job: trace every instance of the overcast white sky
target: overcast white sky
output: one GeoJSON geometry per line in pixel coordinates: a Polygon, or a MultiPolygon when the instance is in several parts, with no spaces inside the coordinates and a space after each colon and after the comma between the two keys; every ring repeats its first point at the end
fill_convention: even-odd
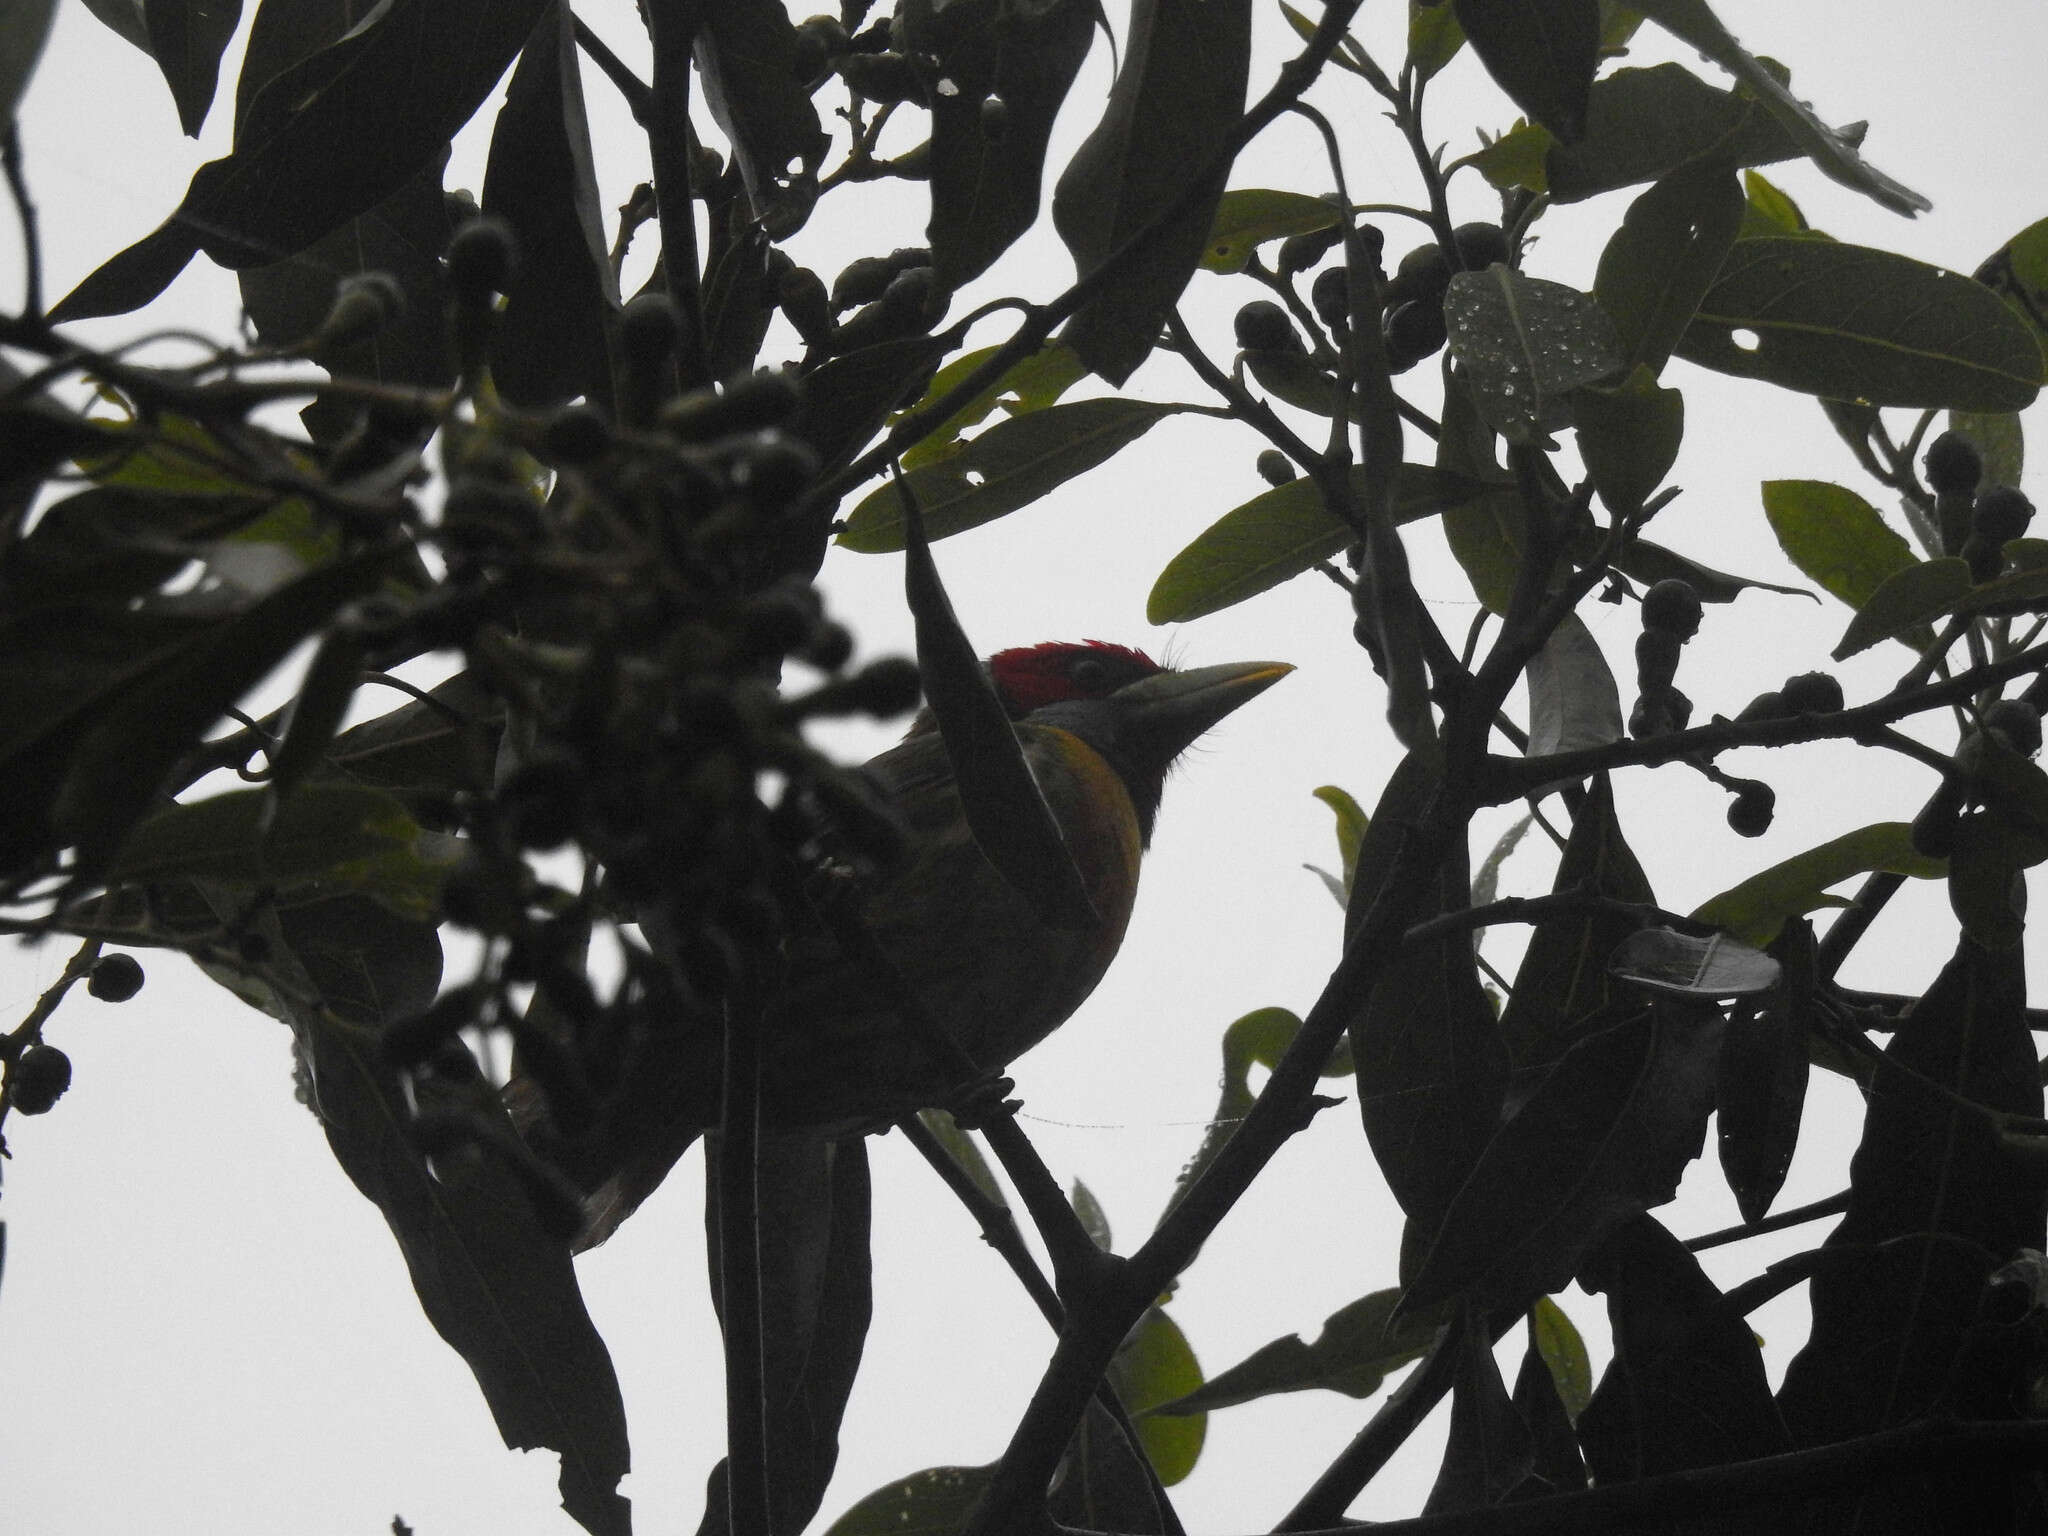
{"type": "MultiPolygon", "coordinates": [[[[149,987],[128,1006],[67,1002],[50,1034],[75,1060],[76,1085],[51,1115],[8,1123],[7,1267],[0,1293],[0,1474],[10,1531],[88,1536],[147,1527],[163,1536],[252,1531],[371,1536],[399,1512],[426,1536],[551,1536],[574,1529],[555,1506],[553,1457],[504,1452],[466,1369],[420,1318],[394,1245],[291,1096],[286,1034],[173,959],[144,955],[149,987]]],[[[1274,656],[1301,671],[1216,731],[1171,788],[1124,956],[1082,1013],[1016,1070],[1031,1132],[1057,1173],[1093,1187],[1127,1248],[1148,1229],[1213,1104],[1221,1029],[1251,1007],[1310,1004],[1335,958],[1340,914],[1302,861],[1334,862],[1328,814],[1309,791],[1336,782],[1370,804],[1396,757],[1341,593],[1314,577],[1169,634],[1144,624],[1144,597],[1159,566],[1214,517],[1260,490],[1250,432],[1183,416],[1038,508],[940,547],[956,605],[982,648],[1084,635],[1170,649],[1194,663],[1274,656]]],[[[1770,171],[1821,228],[1965,270],[2048,209],[2040,146],[2048,140],[2048,11],[2012,0],[1837,7],[1723,0],[1718,11],[1750,47],[1790,63],[1796,89],[1833,122],[1870,119],[1869,158],[1936,202],[1933,214],[1903,222],[1798,164],[1770,171]]],[[[876,1318],[826,1518],[895,1474],[998,1455],[1051,1344],[1024,1298],[906,1146],[877,1142],[876,1318]]],[[[1398,1219],[1347,1106],[1296,1138],[1189,1275],[1172,1309],[1211,1372],[1393,1280],[1398,1219]]],[[[69,2],[23,109],[24,152],[42,210],[52,297],[169,213],[196,163],[225,150],[224,107],[197,148],[182,139],[155,67],[69,2]]],[[[638,1467],[627,1485],[644,1531],[692,1527],[721,1442],[718,1349],[703,1285],[696,1155],[618,1238],[581,1262],[585,1288],[624,1381],[638,1467]]],[[[1624,824],[1667,906],[1681,910],[1826,836],[1917,808],[1926,776],[1819,747],[1729,762],[1778,786],[1777,824],[1753,843],[1726,831],[1724,793],[1675,768],[1618,782],[1624,824]]],[[[1725,570],[1795,581],[1764,528],[1755,487],[1767,477],[1836,478],[1872,494],[1809,400],[1758,385],[1736,388],[1675,362],[1665,378],[1687,391],[1689,435],[1657,537],[1725,570]]],[[[1304,1394],[1213,1415],[1205,1458],[1176,1501],[1195,1532],[1261,1529],[1280,1515],[1372,1409],[1329,1394],[1304,1394]]],[[[1710,614],[1678,677],[1703,717],[1825,661],[1847,613],[1754,592],[1710,614]]],[[[828,277],[853,254],[921,241],[922,194],[881,183],[828,202],[794,249],[828,277]]],[[[1918,990],[1946,957],[1954,931],[1938,888],[1896,902],[1847,974],[1861,984],[1918,990]]],[[[1344,136],[1352,186],[1366,199],[1412,200],[1416,185],[1374,102],[1343,77],[1315,93],[1344,136]]],[[[908,647],[897,559],[833,554],[823,577],[834,605],[873,653],[908,647]]],[[[1583,286],[1627,199],[1619,194],[1545,218],[1530,271],[1583,286]]],[[[1781,1205],[1843,1186],[1854,1097],[1830,1086],[1818,1101],[1781,1205]]],[[[1514,114],[1467,55],[1434,91],[1433,133],[1461,154],[1514,114]]],[[[1307,132],[1283,123],[1246,152],[1232,183],[1323,189],[1307,132]]],[[[631,126],[599,75],[585,70],[610,206],[643,174],[631,126]]],[[[235,285],[200,260],[152,316],[224,334],[235,320],[235,285]]],[[[1413,1445],[1352,1512],[1368,1519],[1415,1513],[1434,1470],[1433,1434],[1413,1445]]],[[[1445,631],[1461,637],[1474,608],[1433,532],[1411,533],[1422,590],[1445,631]]],[[[1071,275],[1055,241],[1034,235],[983,289],[1047,297],[1071,275]]],[[[0,1015],[20,1016],[63,965],[65,945],[0,961],[0,1015]]],[[[1198,274],[1187,308],[1216,353],[1251,285],[1198,274]]],[[[1709,1154],[1668,1219],[1684,1235],[1735,1219],[1709,1154]]],[[[1099,47],[1061,120],[1054,163],[1092,124],[1109,76],[1099,47]]],[[[587,0],[578,10],[630,60],[645,60],[628,0],[587,0]]],[[[1801,1339],[1798,1294],[1754,1315],[1776,1373],[1801,1339]]],[[[1629,693],[1634,613],[1591,605],[1586,613],[1629,693]]],[[[1906,661],[1895,646],[1841,670],[1852,702],[1885,689],[1906,661]]],[[[1535,836],[1508,866],[1504,891],[1546,889],[1553,859],[1535,836]]],[[[1275,8],[1261,4],[1258,90],[1291,42],[1275,8]]],[[[1400,8],[1370,3],[1360,32],[1396,59],[1400,8]]],[[[1717,1277],[1748,1275],[1791,1242],[1712,1254],[1717,1277]]],[[[13,304],[20,272],[10,218],[0,217],[0,292],[13,304]]],[[[484,137],[461,140],[449,185],[480,185],[484,137]]],[[[1459,218],[1492,217],[1493,195],[1471,177],[1453,189],[1459,218]]],[[[1158,362],[1137,383],[1163,399],[1197,388],[1158,362]]],[[[1597,1335],[1599,1303],[1575,1294],[1567,1308],[1597,1335]]],[[[880,731],[848,739],[849,757],[886,744],[880,731]]],[[[1676,56],[1646,27],[1639,57],[1676,56]]],[[[1519,949],[1512,931],[1488,942],[1502,964],[1519,949]]],[[[126,339],[126,319],[88,333],[126,339]]]]}

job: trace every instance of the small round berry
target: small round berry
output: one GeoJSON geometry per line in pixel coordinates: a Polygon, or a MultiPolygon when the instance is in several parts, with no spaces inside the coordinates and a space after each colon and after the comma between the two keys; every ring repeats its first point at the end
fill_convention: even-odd
{"type": "Polygon", "coordinates": [[[1420,301],[1435,306],[1440,304],[1449,282],[1451,270],[1443,251],[1436,243],[1431,242],[1408,251],[1383,289],[1383,304],[1390,310],[1402,304],[1420,301]]]}
{"type": "Polygon", "coordinates": [[[1768,785],[1754,780],[1745,784],[1730,803],[1726,812],[1728,825],[1739,835],[1753,838],[1764,834],[1774,819],[1775,793],[1768,785]]]}
{"type": "Polygon", "coordinates": [[[1440,300],[1415,300],[1400,304],[1388,312],[1383,323],[1383,333],[1390,372],[1404,372],[1442,348],[1447,340],[1447,329],[1440,300]]]}
{"type": "Polygon", "coordinates": [[[1703,614],[1703,606],[1698,593],[1691,583],[1681,578],[1667,578],[1652,585],[1643,595],[1641,618],[1644,627],[1667,630],[1683,641],[1689,640],[1699,629],[1703,614]]]}
{"type": "Polygon", "coordinates": [[[116,1003],[127,1001],[135,996],[144,984],[144,970],[133,956],[123,953],[103,955],[94,965],[87,978],[87,992],[96,999],[116,1003]]]}
{"type": "Polygon", "coordinates": [[[446,254],[449,281],[462,296],[478,297],[503,291],[517,263],[517,243],[509,225],[501,219],[486,215],[469,220],[453,235],[446,254]]]}
{"type": "Polygon", "coordinates": [[[1234,323],[1235,337],[1240,348],[1247,351],[1302,351],[1303,345],[1286,310],[1279,304],[1269,300],[1255,300],[1245,305],[1237,312],[1234,323]]]}
{"type": "Polygon", "coordinates": [[[1981,455],[1971,439],[1956,431],[1947,431],[1936,437],[1929,445],[1924,461],[1928,485],[1938,494],[1967,494],[1975,491],[1982,478],[1983,466],[1981,455]]]}
{"type": "Polygon", "coordinates": [[[1977,496],[1973,517],[1972,533],[1990,544],[2000,545],[2025,533],[2034,513],[2033,503],[2023,493],[2013,487],[1990,487],[1977,496]]]}
{"type": "Polygon", "coordinates": [[[8,1096],[14,1108],[24,1115],[37,1115],[47,1112],[70,1086],[73,1066],[65,1052],[50,1045],[39,1043],[29,1047],[12,1066],[7,1078],[8,1096]]]}
{"type": "Polygon", "coordinates": [[[545,422],[542,431],[542,445],[547,455],[558,463],[576,465],[589,464],[602,457],[612,444],[610,426],[602,412],[587,403],[578,402],[561,406],[545,422]]]}
{"type": "Polygon", "coordinates": [[[1332,224],[1326,228],[1290,236],[1281,242],[1276,261],[1277,270],[1285,277],[1314,268],[1329,251],[1342,241],[1344,232],[1341,224],[1332,224]]]}
{"type": "Polygon", "coordinates": [[[1311,287],[1311,305],[1318,317],[1333,330],[1341,330],[1349,324],[1349,274],[1342,266],[1326,269],[1318,274],[1311,287]]]}
{"type": "Polygon", "coordinates": [[[1298,477],[1298,471],[1292,460],[1283,451],[1268,448],[1259,454],[1256,461],[1256,468],[1261,477],[1270,485],[1278,487],[1289,483],[1298,477]]]}
{"type": "Polygon", "coordinates": [[[1786,712],[1793,714],[1823,714],[1839,712],[1844,706],[1844,695],[1839,681],[1831,674],[1824,671],[1814,671],[1789,677],[1779,689],[1786,712]]]}
{"type": "Polygon", "coordinates": [[[1473,222],[1460,225],[1454,230],[1454,241],[1466,270],[1483,271],[1495,264],[1505,264],[1509,259],[1509,250],[1505,232],[1495,223],[1473,222]]]}
{"type": "Polygon", "coordinates": [[[1997,700],[1984,711],[1982,721],[1983,729],[2001,733],[2014,750],[2025,756],[2033,756],[2043,744],[2041,712],[2022,698],[1997,700]]]}
{"type": "Polygon", "coordinates": [[[1754,697],[1735,717],[1736,723],[1751,723],[1788,718],[1794,713],[1788,706],[1783,693],[1778,690],[1769,690],[1754,697]]]}
{"type": "Polygon", "coordinates": [[[665,293],[649,292],[638,295],[627,303],[621,313],[620,334],[622,346],[631,360],[645,366],[657,365],[672,355],[680,330],[680,319],[674,303],[665,293]]]}

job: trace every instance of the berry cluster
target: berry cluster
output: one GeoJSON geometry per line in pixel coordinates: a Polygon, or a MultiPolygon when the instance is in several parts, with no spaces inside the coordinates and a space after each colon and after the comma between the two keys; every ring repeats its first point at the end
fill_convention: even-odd
{"type": "Polygon", "coordinates": [[[1642,630],[1636,642],[1638,697],[1629,717],[1630,733],[1641,740],[1671,734],[1685,729],[1690,719],[1692,701],[1673,685],[1682,648],[1698,631],[1704,614],[1700,596],[1690,583],[1678,578],[1667,578],[1646,589],[1641,604],[1642,630]]]}
{"type": "MultiPolygon", "coordinates": [[[[72,1084],[73,1066],[68,1053],[40,1038],[45,1021],[39,1014],[11,1034],[0,1035],[0,1066],[4,1066],[4,1078],[0,1078],[0,1117],[9,1109],[31,1117],[47,1113],[72,1084]]],[[[117,953],[100,956],[84,973],[87,993],[96,1000],[112,1003],[126,1002],[138,994],[145,980],[142,968],[132,955],[117,953]]],[[[67,973],[67,978],[76,977],[76,970],[67,973]]]]}
{"type": "Polygon", "coordinates": [[[1929,446],[1924,463],[1928,484],[1935,494],[1935,515],[1945,555],[1962,557],[1969,563],[1973,580],[1981,583],[1996,577],[2004,567],[2004,545],[2024,535],[2035,511],[2030,500],[2016,488],[2001,486],[1981,487],[1985,467],[1976,445],[1965,435],[1951,431],[1940,434],[1929,446]]]}

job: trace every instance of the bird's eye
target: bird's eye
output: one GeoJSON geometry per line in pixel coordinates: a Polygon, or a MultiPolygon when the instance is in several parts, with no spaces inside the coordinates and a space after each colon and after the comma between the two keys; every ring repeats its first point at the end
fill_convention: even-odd
{"type": "Polygon", "coordinates": [[[1070,670],[1070,680],[1079,691],[1091,694],[1098,693],[1106,690],[1109,680],[1108,668],[1099,658],[1084,656],[1075,661],[1070,670]]]}

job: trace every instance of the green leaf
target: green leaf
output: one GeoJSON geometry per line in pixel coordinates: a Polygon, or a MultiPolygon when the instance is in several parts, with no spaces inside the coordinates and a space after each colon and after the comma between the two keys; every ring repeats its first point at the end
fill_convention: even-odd
{"type": "Polygon", "coordinates": [[[1098,1200],[1083,1182],[1077,1178],[1072,1183],[1069,1193],[1069,1202],[1081,1226],[1098,1249],[1106,1253],[1114,1251],[1113,1233],[1105,1211],[1098,1200]]]}
{"type": "Polygon", "coordinates": [[[1975,271],[1974,278],[2000,294],[2006,303],[2031,326],[2044,346],[2048,346],[2048,218],[2034,222],[2002,246],[1975,271]]]}
{"type": "Polygon", "coordinates": [[[1522,111],[1567,143],[1584,136],[1589,94],[1598,60],[1601,22],[1597,0],[1456,0],[1456,18],[1489,74],[1522,111]]]}
{"type": "Polygon", "coordinates": [[[1498,192],[1520,189],[1541,194],[1548,191],[1547,157],[1556,139],[1541,126],[1519,121],[1516,125],[1469,156],[1467,160],[1498,192]]]}
{"type": "MultiPolygon", "coordinates": [[[[993,425],[962,446],[958,452],[908,473],[904,478],[922,506],[928,537],[937,540],[975,527],[1032,504],[1067,481],[1104,462],[1168,416],[1190,409],[1185,405],[1109,397],[1055,405],[993,425]]],[[[852,511],[836,542],[864,554],[904,549],[904,523],[896,485],[887,482],[865,497],[852,511]]]]}
{"type": "Polygon", "coordinates": [[[1360,845],[1369,824],[1369,818],[1357,802],[1348,792],[1334,785],[1324,785],[1313,791],[1315,797],[1331,809],[1336,819],[1335,831],[1340,855],[1344,891],[1348,898],[1355,875],[1360,845]]]}
{"type": "Polygon", "coordinates": [[[1683,168],[1754,166],[1792,158],[1800,152],[1796,143],[1754,97],[1714,88],[1680,65],[1669,63],[1646,68],[1624,68],[1596,81],[1590,95],[1586,137],[1577,144],[1547,144],[1544,165],[1544,184],[1557,202],[1574,202],[1629,185],[1660,180],[1683,168]]]}
{"type": "Polygon", "coordinates": [[[1978,448],[1984,464],[1983,484],[1990,486],[2020,486],[2026,458],[2022,418],[2015,412],[1984,413],[1950,412],[1949,428],[1969,438],[1978,448]]]}
{"type": "Polygon", "coordinates": [[[1295,1333],[1269,1342],[1182,1399],[1162,1405],[1155,1414],[1199,1413],[1298,1390],[1330,1390],[1358,1400],[1373,1395],[1383,1385],[1386,1375],[1423,1355],[1434,1341],[1440,1325],[1435,1318],[1392,1318],[1402,1291],[1392,1288],[1365,1295],[1328,1316],[1313,1343],[1295,1333]]]}
{"type": "MultiPolygon", "coordinates": [[[[1353,36],[1347,31],[1340,40],[1330,62],[1335,66],[1369,80],[1384,80],[1384,75],[1353,36]]],[[[1280,0],[1280,9],[1291,28],[1304,43],[1312,40],[1318,29],[1318,23],[1285,1],[1280,0]]]]}
{"type": "Polygon", "coordinates": [[[1461,272],[1452,277],[1444,305],[1450,347],[1480,417],[1513,444],[1535,444],[1547,429],[1566,424],[1570,414],[1563,397],[1574,388],[1609,376],[1621,363],[1613,326],[1592,296],[1559,283],[1529,277],[1499,264],[1484,273],[1461,272]]]}
{"type": "Polygon", "coordinates": [[[2042,350],[2032,331],[1994,294],[1971,279],[1889,252],[1837,242],[1789,238],[1739,240],[1678,346],[1679,355],[1708,368],[1821,396],[1889,406],[1995,411],[2019,410],[2034,401],[2043,377],[2042,350]]]}
{"type": "Polygon", "coordinates": [[[1663,482],[1676,461],[1684,430],[1684,403],[1682,393],[1656,384],[1649,368],[1639,363],[1620,387],[1587,386],[1574,393],[1571,404],[1577,447],[1603,503],[1617,515],[1634,515],[1663,482]]]}
{"type": "Polygon", "coordinates": [[[1850,879],[1879,869],[1926,880],[1944,875],[1947,861],[1920,855],[1912,848],[1908,823],[1883,821],[1846,833],[1762,871],[1703,903],[1691,915],[1695,920],[1713,924],[1754,947],[1770,946],[1786,921],[1830,904],[1829,888],[1850,879]]]}
{"type": "Polygon", "coordinates": [[[1735,76],[1826,175],[1907,217],[1932,208],[1927,199],[1868,165],[1857,153],[1860,137],[1828,126],[1790,92],[1777,72],[1745,50],[1702,0],[1630,0],[1631,7],[1694,47],[1735,76]]]}
{"type": "Polygon", "coordinates": [[[1203,1374],[1186,1336],[1164,1309],[1151,1307],[1114,1357],[1109,1374],[1120,1398],[1135,1421],[1139,1439],[1162,1485],[1171,1487],[1191,1474],[1200,1456],[1206,1433],[1206,1415],[1182,1412],[1164,1414],[1156,1411],[1163,1405],[1184,1400],[1202,1386],[1203,1374]]]}
{"type": "MultiPolygon", "coordinates": [[[[1785,554],[1802,573],[1852,608],[1861,610],[1889,578],[1919,563],[1906,540],[1887,525],[1874,507],[1854,491],[1826,482],[1805,480],[1764,481],[1761,490],[1766,517],[1785,554]]],[[[1932,640],[1932,633],[1922,629],[1912,642],[1917,649],[1932,640]]]]}
{"type": "MultiPolygon", "coordinates": [[[[961,432],[980,423],[1000,405],[1009,416],[1020,416],[1055,404],[1063,393],[1088,374],[1086,366],[1063,342],[1048,341],[1036,352],[1014,364],[984,391],[970,399],[950,418],[903,453],[904,468],[914,469],[957,453],[962,446],[961,432]]],[[[916,404],[897,414],[891,424],[935,404],[999,350],[999,344],[962,354],[937,371],[916,404]]]]}
{"type": "Polygon", "coordinates": [[[1540,1296],[1533,1305],[1530,1314],[1531,1331],[1536,1349],[1550,1373],[1558,1395],[1569,1417],[1575,1421],[1591,1398],[1593,1386],[1590,1358],[1581,1335],[1562,1308],[1550,1296],[1540,1296]]]}
{"type": "Polygon", "coordinates": [[[983,1492],[991,1482],[996,1467],[990,1466],[938,1466],[895,1479],[858,1501],[827,1529],[825,1536],[955,1536],[965,1528],[983,1492]]]}
{"type": "Polygon", "coordinates": [[[1885,578],[1859,609],[1831,654],[1838,662],[1888,638],[1902,637],[1925,626],[1933,619],[1956,609],[1972,595],[1973,584],[1968,563],[1958,557],[1947,557],[1906,565],[1885,578]]]}
{"type": "Polygon", "coordinates": [[[1329,228],[1339,220],[1339,211],[1324,199],[1288,191],[1265,189],[1236,189],[1225,192],[1220,198],[1200,265],[1203,270],[1226,274],[1242,272],[1259,245],[1291,236],[1329,228]]]}
{"type": "Polygon", "coordinates": [[[1735,240],[1745,204],[1740,188],[1726,169],[1713,167],[1675,172],[1637,197],[1603,250],[1593,288],[1594,296],[1614,322],[1618,344],[1628,367],[1644,367],[1654,377],[1661,369],[1713,284],[1735,240]]]}
{"type": "MultiPolygon", "coordinates": [[[[1313,480],[1303,477],[1267,491],[1226,513],[1171,560],[1156,579],[1147,603],[1147,619],[1154,624],[1185,622],[1239,603],[1336,557],[1359,536],[1325,507],[1313,480]]],[[[1480,491],[1477,481],[1424,466],[1403,463],[1395,477],[1393,515],[1396,523],[1410,522],[1452,508],[1480,491]]],[[[1354,497],[1366,494],[1365,471],[1356,467],[1349,472],[1354,497]]]]}
{"type": "Polygon", "coordinates": [[[1409,0],[1406,58],[1419,81],[1427,81],[1448,64],[1464,46],[1466,37],[1455,6],[1447,0],[1409,0]]]}
{"type": "Polygon", "coordinates": [[[1004,0],[955,0],[949,5],[899,7],[895,17],[904,37],[895,46],[936,57],[941,74],[957,88],[932,95],[929,176],[932,209],[927,233],[937,283],[951,291],[985,271],[1038,220],[1046,148],[1056,119],[1091,45],[1094,23],[1089,6],[1076,3],[1013,7],[1004,0]],[[1004,105],[1003,132],[993,135],[983,127],[983,102],[997,96],[1004,105]]]}
{"type": "Polygon", "coordinates": [[[1743,173],[1745,200],[1742,224],[1738,236],[1745,239],[1767,236],[1800,236],[1827,238],[1820,232],[1811,228],[1798,204],[1785,192],[1754,169],[1746,169],[1743,173]]]}
{"type": "Polygon", "coordinates": [[[1222,173],[1196,187],[1193,179],[1227,142],[1243,111],[1251,48],[1251,0],[1208,0],[1197,6],[1178,0],[1133,0],[1125,54],[1102,119],[1068,164],[1053,197],[1053,221],[1081,276],[1090,274],[1188,194],[1188,202],[1149,236],[1143,259],[1129,261],[1068,323],[1061,334],[1093,370],[1119,386],[1147,355],[1202,256],[1226,179],[1222,173]]]}

